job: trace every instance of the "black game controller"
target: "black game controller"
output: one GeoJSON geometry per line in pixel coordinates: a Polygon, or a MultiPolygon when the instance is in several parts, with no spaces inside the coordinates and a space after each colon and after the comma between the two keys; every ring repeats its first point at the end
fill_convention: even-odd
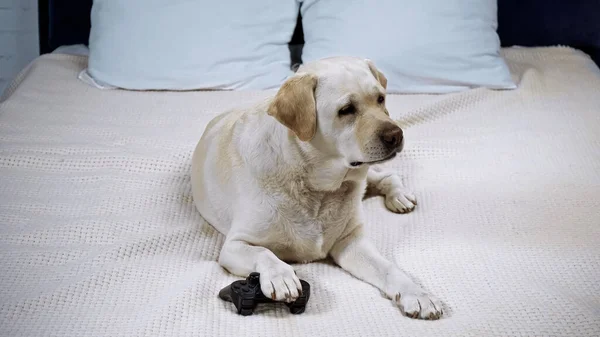
{"type": "MultiPolygon", "coordinates": [[[[231,284],[220,291],[219,296],[222,300],[232,302],[236,307],[238,314],[245,316],[252,315],[254,308],[260,303],[271,303],[278,302],[267,297],[261,292],[259,279],[261,274],[253,272],[244,280],[235,281],[231,284]]],[[[310,286],[307,282],[300,280],[302,287],[302,294],[293,302],[289,303],[285,302],[292,314],[299,314],[303,313],[310,296],[310,286]]]]}

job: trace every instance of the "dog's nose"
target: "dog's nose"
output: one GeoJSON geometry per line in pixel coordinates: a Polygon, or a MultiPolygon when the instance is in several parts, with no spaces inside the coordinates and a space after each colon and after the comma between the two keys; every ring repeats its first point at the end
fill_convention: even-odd
{"type": "Polygon", "coordinates": [[[403,133],[402,129],[398,127],[394,127],[394,128],[384,131],[380,136],[381,140],[387,148],[391,150],[396,148],[402,143],[403,137],[403,133]]]}

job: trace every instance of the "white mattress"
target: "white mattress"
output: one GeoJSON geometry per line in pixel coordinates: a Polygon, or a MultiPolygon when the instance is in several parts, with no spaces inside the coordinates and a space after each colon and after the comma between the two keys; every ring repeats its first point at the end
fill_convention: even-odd
{"type": "Polygon", "coordinates": [[[269,92],[135,92],[98,90],[79,81],[76,76],[86,65],[86,57],[56,54],[42,56],[9,88],[0,107],[0,330],[3,336],[468,336],[600,336],[600,71],[586,55],[568,48],[516,49],[503,50],[520,88],[513,91],[473,90],[457,94],[389,96],[388,110],[405,125],[406,151],[389,165],[406,175],[405,183],[416,191],[419,203],[414,213],[399,216],[386,210],[382,198],[365,199],[368,232],[383,253],[398,264],[446,304],[446,314],[439,322],[407,319],[375,289],[327,262],[295,266],[300,277],[312,285],[312,295],[305,314],[292,316],[283,305],[260,306],[253,316],[241,317],[233,312],[233,305],[217,298],[218,290],[239,278],[229,275],[216,263],[223,237],[201,219],[192,202],[189,175],[191,153],[207,122],[220,111],[258,100],[269,92]]]}

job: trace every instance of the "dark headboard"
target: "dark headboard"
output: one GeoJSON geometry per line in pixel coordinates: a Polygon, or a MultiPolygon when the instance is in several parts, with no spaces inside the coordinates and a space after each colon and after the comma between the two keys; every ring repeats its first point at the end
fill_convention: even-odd
{"type": "Polygon", "coordinates": [[[93,0],[38,0],[39,25],[40,47],[40,54],[49,53],[61,45],[80,44],[88,44],[90,28],[90,14],[93,0]]]}
{"type": "Polygon", "coordinates": [[[498,32],[503,46],[519,45],[524,46],[542,46],[563,45],[579,49],[590,55],[599,66],[600,64],[600,0],[498,0],[498,32]]]}
{"type": "MultiPolygon", "coordinates": [[[[524,46],[540,46],[565,45],[580,49],[592,56],[596,63],[600,65],[600,21],[597,16],[600,11],[600,0],[498,0],[498,17],[499,25],[498,32],[503,46],[519,45],[524,46]]],[[[38,0],[39,8],[39,23],[40,49],[41,53],[48,53],[62,45],[75,44],[88,44],[88,40],[90,28],[90,13],[93,0],[38,0]]],[[[299,16],[298,24],[290,43],[290,48],[293,53],[292,62],[296,64],[303,40],[301,21],[299,16]]]]}

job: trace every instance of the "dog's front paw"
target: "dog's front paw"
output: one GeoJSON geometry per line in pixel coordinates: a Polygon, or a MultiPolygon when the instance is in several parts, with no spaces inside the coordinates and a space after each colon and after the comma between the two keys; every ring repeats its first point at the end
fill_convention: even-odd
{"type": "Polygon", "coordinates": [[[398,213],[407,213],[413,211],[417,203],[414,194],[410,191],[404,188],[396,188],[389,193],[385,195],[385,204],[388,209],[393,212],[398,213]]]}
{"type": "Polygon", "coordinates": [[[269,297],[274,300],[279,301],[292,302],[296,300],[302,292],[302,286],[299,279],[291,266],[282,262],[278,263],[275,263],[265,268],[261,268],[260,273],[260,282],[261,290],[265,296],[269,297]]]}
{"type": "Polygon", "coordinates": [[[412,292],[409,291],[401,293],[397,293],[393,301],[400,309],[403,315],[412,318],[430,320],[437,320],[443,315],[442,304],[440,300],[424,292],[416,291],[412,292]]]}

